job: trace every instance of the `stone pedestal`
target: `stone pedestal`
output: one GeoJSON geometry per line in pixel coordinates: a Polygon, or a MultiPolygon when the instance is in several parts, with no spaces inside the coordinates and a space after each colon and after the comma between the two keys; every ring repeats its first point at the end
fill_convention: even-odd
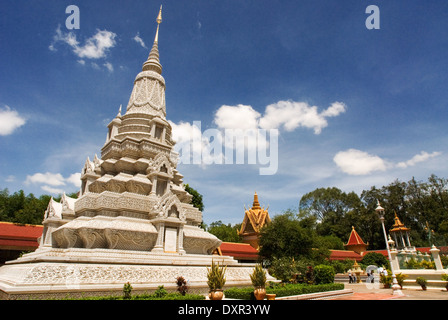
{"type": "Polygon", "coordinates": [[[391,257],[391,261],[390,262],[395,273],[398,273],[400,270],[399,262],[398,259],[397,254],[398,256],[398,251],[395,249],[391,249],[393,250],[390,250],[391,257]]]}
{"type": "Polygon", "coordinates": [[[436,268],[436,270],[443,270],[443,268],[439,254],[440,250],[438,249],[433,245],[430,251],[434,260],[436,268]]]}

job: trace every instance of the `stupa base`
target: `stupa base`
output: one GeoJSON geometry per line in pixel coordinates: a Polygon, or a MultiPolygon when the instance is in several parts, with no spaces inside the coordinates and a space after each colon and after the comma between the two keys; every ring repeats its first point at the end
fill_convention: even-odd
{"type": "MultiPolygon", "coordinates": [[[[188,282],[189,292],[204,294],[208,293],[207,278],[207,269],[213,261],[223,265],[227,265],[225,288],[235,286],[251,286],[250,275],[253,271],[254,264],[240,264],[231,257],[210,255],[181,255],[173,253],[156,254],[149,252],[130,252],[106,249],[59,249],[49,248],[39,250],[12,261],[0,268],[0,299],[39,299],[107,295],[123,295],[123,285],[128,282],[133,286],[133,294],[142,293],[151,293],[162,285],[169,291],[176,291],[175,279],[182,275],[188,282]]],[[[267,280],[276,280],[269,276],[267,280]]]]}

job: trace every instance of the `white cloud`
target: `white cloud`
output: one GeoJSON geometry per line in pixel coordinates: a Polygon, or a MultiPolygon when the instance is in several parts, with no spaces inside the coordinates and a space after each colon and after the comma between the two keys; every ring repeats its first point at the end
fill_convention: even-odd
{"type": "Polygon", "coordinates": [[[71,45],[73,48],[76,55],[81,58],[85,58],[96,59],[105,57],[106,53],[110,48],[114,47],[116,43],[115,40],[116,34],[112,32],[105,30],[98,30],[96,34],[87,40],[84,46],[78,46],[77,44],[71,45]]]}
{"type": "Polygon", "coordinates": [[[287,131],[293,131],[299,127],[304,127],[314,129],[315,134],[321,133],[322,129],[328,125],[326,118],[333,117],[345,112],[346,108],[344,104],[339,102],[335,102],[327,109],[319,113],[317,106],[310,106],[304,102],[282,101],[266,106],[264,115],[262,115],[250,106],[241,104],[234,106],[223,105],[216,111],[214,121],[217,126],[222,129],[256,129],[260,128],[265,129],[279,129],[282,127],[287,131]]]}
{"type": "Polygon", "coordinates": [[[25,184],[31,184],[29,183],[38,184],[47,184],[52,186],[56,186],[65,185],[65,180],[61,174],[59,173],[54,174],[54,173],[47,172],[45,173],[36,173],[32,176],[28,175],[25,181],[25,184]]]}
{"type": "Polygon", "coordinates": [[[366,152],[354,149],[350,149],[348,150],[339,152],[334,156],[333,160],[342,171],[350,175],[366,175],[376,171],[383,171],[394,168],[405,168],[416,165],[418,163],[426,161],[441,154],[441,152],[434,152],[430,154],[424,151],[416,155],[409,160],[397,163],[387,162],[378,156],[369,154],[366,152]]]}
{"type": "Polygon", "coordinates": [[[250,106],[240,104],[236,106],[230,106],[224,105],[219,108],[215,114],[215,118],[214,121],[217,126],[222,129],[258,129],[260,114],[250,106]]]}
{"type": "Polygon", "coordinates": [[[45,186],[41,186],[41,189],[48,192],[52,194],[54,194],[58,195],[63,193],[64,191],[64,190],[57,188],[55,188],[44,185],[45,186]]]}
{"type": "Polygon", "coordinates": [[[322,129],[328,125],[326,118],[336,116],[345,111],[345,104],[336,102],[319,114],[316,107],[312,107],[302,102],[280,101],[275,104],[267,106],[264,115],[255,110],[252,106],[240,104],[233,106],[223,105],[216,111],[213,121],[217,128],[208,128],[202,134],[200,121],[192,124],[182,122],[178,124],[171,123],[173,131],[173,138],[176,142],[176,149],[181,155],[180,160],[184,163],[191,158],[184,158],[185,153],[193,158],[193,164],[200,164],[222,163],[223,159],[228,163],[232,162],[234,154],[236,163],[244,163],[246,156],[248,164],[256,164],[257,160],[267,156],[269,150],[270,156],[277,157],[278,137],[278,130],[282,128],[291,132],[300,126],[313,128],[316,134],[320,133],[322,129]],[[194,159],[201,159],[196,161],[194,159]]]}
{"type": "Polygon", "coordinates": [[[103,65],[110,71],[108,72],[113,72],[114,70],[113,65],[111,63],[107,62],[103,65]]]}
{"type": "Polygon", "coordinates": [[[320,134],[323,128],[325,128],[328,124],[326,118],[336,116],[345,111],[345,106],[343,103],[335,102],[327,109],[320,113],[318,112],[318,108],[315,106],[309,106],[306,102],[283,101],[278,102],[267,106],[264,115],[260,120],[260,127],[265,129],[278,128],[282,127],[287,131],[293,131],[299,127],[303,127],[313,129],[315,134],[320,134]]]}
{"type": "Polygon", "coordinates": [[[135,41],[139,44],[144,48],[147,48],[143,40],[140,36],[138,32],[137,35],[132,39],[135,41]]]}
{"type": "Polygon", "coordinates": [[[31,184],[40,185],[41,189],[53,194],[60,194],[65,191],[61,188],[54,188],[57,187],[66,186],[67,183],[71,184],[78,188],[81,186],[81,179],[80,181],[81,174],[77,173],[71,174],[68,178],[64,178],[60,173],[53,173],[48,172],[44,173],[36,173],[33,175],[27,175],[26,179],[24,183],[27,185],[31,184]]]}
{"type": "Polygon", "coordinates": [[[81,188],[81,173],[75,173],[73,174],[72,174],[67,178],[65,180],[70,183],[79,188],[80,186],[81,188]]]}
{"type": "Polygon", "coordinates": [[[169,121],[172,127],[172,138],[176,143],[175,150],[182,153],[181,156],[183,163],[190,163],[190,161],[197,162],[193,159],[198,159],[197,163],[212,163],[213,159],[210,155],[210,141],[202,134],[200,126],[195,123],[191,124],[186,122],[181,122],[178,124],[169,121]]]}
{"type": "MultiPolygon", "coordinates": [[[[109,50],[115,46],[116,42],[115,40],[116,34],[113,32],[105,30],[97,30],[96,34],[89,38],[85,41],[84,45],[80,45],[79,41],[77,40],[76,36],[73,32],[65,33],[61,31],[61,27],[59,25],[53,38],[53,43],[49,46],[49,50],[56,51],[55,43],[61,42],[65,43],[71,47],[76,55],[80,58],[95,59],[104,58],[109,50]]],[[[82,59],[77,61],[83,64],[82,59]]]]}
{"type": "Polygon", "coordinates": [[[5,106],[5,109],[0,109],[0,135],[4,136],[12,134],[15,130],[25,124],[26,122],[25,118],[22,116],[20,116],[18,112],[14,110],[11,110],[9,106],[5,106]]]}
{"type": "Polygon", "coordinates": [[[369,154],[365,152],[359,150],[353,149],[338,152],[334,157],[333,160],[342,171],[350,175],[365,175],[371,173],[375,171],[385,171],[387,168],[387,164],[384,160],[377,156],[369,154]]]}
{"type": "Polygon", "coordinates": [[[441,152],[434,152],[430,154],[424,151],[421,152],[421,153],[414,156],[414,157],[409,160],[403,162],[399,162],[397,165],[397,167],[402,168],[406,168],[409,166],[413,166],[417,164],[418,163],[426,161],[441,154],[441,152]]]}

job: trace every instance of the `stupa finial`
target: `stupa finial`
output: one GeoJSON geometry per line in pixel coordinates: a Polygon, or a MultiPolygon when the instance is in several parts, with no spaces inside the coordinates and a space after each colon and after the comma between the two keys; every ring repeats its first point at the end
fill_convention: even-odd
{"type": "Polygon", "coordinates": [[[154,71],[160,74],[162,73],[162,67],[159,60],[158,42],[159,28],[160,24],[162,21],[162,4],[160,7],[159,13],[156,19],[157,24],[157,28],[155,37],[153,45],[148,57],[148,58],[143,65],[142,71],[154,71]]]}
{"type": "Polygon", "coordinates": [[[159,13],[157,17],[156,21],[158,25],[157,24],[157,29],[155,38],[154,42],[158,42],[158,39],[159,27],[162,21],[162,4],[160,7],[159,13]]]}

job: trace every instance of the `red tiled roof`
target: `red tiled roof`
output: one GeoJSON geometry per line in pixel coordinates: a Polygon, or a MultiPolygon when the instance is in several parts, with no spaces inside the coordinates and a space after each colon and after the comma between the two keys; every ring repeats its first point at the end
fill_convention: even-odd
{"type": "Polygon", "coordinates": [[[258,251],[251,246],[251,245],[244,243],[238,243],[222,242],[221,246],[219,247],[219,251],[224,255],[232,256],[236,258],[246,258],[255,259],[255,261],[258,257],[258,251]]]}
{"type": "MultiPolygon", "coordinates": [[[[430,249],[432,248],[430,247],[416,247],[416,250],[421,252],[424,253],[428,253],[430,256],[431,254],[430,249]]],[[[382,249],[384,250],[370,250],[365,253],[367,253],[374,252],[383,254],[386,258],[388,258],[388,254],[386,249],[382,249]]],[[[436,248],[442,252],[448,252],[448,246],[441,246],[436,248]]]]}
{"type": "Polygon", "coordinates": [[[363,257],[359,254],[353,251],[347,250],[330,250],[330,255],[329,259],[332,260],[342,260],[349,259],[359,261],[361,261],[363,257]]]}
{"type": "Polygon", "coordinates": [[[43,226],[39,225],[24,225],[7,222],[0,222],[0,248],[12,250],[22,250],[36,248],[39,246],[37,239],[42,235],[43,226]]]}
{"type": "Polygon", "coordinates": [[[346,245],[366,245],[363,241],[361,237],[359,235],[354,228],[353,226],[352,229],[352,230],[348,241],[346,245]]]}

